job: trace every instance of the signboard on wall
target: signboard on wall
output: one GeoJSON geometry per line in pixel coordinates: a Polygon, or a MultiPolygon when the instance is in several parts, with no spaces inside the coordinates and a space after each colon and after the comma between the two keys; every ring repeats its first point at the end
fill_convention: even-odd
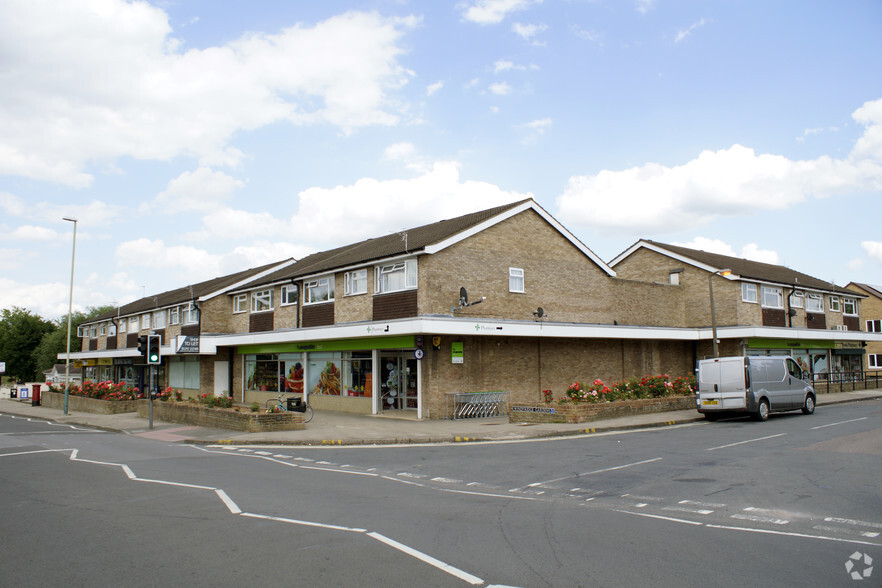
{"type": "Polygon", "coordinates": [[[463,353],[464,346],[463,342],[451,342],[451,356],[453,364],[462,364],[464,359],[464,351],[463,353]]]}
{"type": "Polygon", "coordinates": [[[178,336],[177,339],[178,346],[176,352],[178,354],[198,354],[200,350],[200,337],[187,335],[188,336],[178,336]]]}

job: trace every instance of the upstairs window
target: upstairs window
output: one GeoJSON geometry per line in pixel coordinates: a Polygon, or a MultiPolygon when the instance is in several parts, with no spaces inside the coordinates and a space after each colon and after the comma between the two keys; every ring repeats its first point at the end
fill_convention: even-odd
{"type": "Polygon", "coordinates": [[[873,332],[878,333],[882,332],[882,319],[878,319],[874,320],[866,320],[866,332],[873,332]]]}
{"type": "Polygon", "coordinates": [[[101,323],[99,326],[99,335],[102,336],[106,336],[107,332],[106,325],[106,323],[101,323]]]}
{"type": "Polygon", "coordinates": [[[233,302],[233,313],[243,313],[247,311],[248,294],[242,294],[234,295],[233,302]]]}
{"type": "Polygon", "coordinates": [[[153,326],[158,329],[165,328],[166,324],[165,325],[166,319],[166,311],[158,311],[154,313],[153,320],[153,326]]]}
{"type": "Polygon", "coordinates": [[[134,333],[139,331],[139,318],[136,316],[132,316],[129,320],[129,331],[134,333]]]}
{"type": "Polygon", "coordinates": [[[524,270],[521,268],[509,267],[509,288],[510,292],[521,293],[525,293],[525,281],[524,270]]]}
{"type": "Polygon", "coordinates": [[[170,308],[168,312],[169,316],[169,325],[175,325],[180,324],[180,308],[176,306],[177,307],[170,308]]]}
{"type": "Polygon", "coordinates": [[[831,312],[840,312],[841,308],[840,307],[840,300],[838,296],[829,296],[829,308],[831,312]]]}
{"type": "Polygon", "coordinates": [[[306,282],[305,303],[316,303],[333,301],[335,296],[333,275],[306,282]]]}
{"type": "Polygon", "coordinates": [[[141,315],[141,330],[149,330],[151,327],[151,315],[148,313],[144,313],[146,314],[141,315]]]}
{"type": "Polygon", "coordinates": [[[757,285],[750,283],[742,283],[742,301],[750,303],[757,303],[757,285]]]}
{"type": "Polygon", "coordinates": [[[187,325],[194,324],[198,324],[199,320],[199,310],[195,306],[195,304],[191,303],[181,307],[181,319],[183,324],[187,325]]]}
{"type": "Polygon", "coordinates": [[[762,306],[765,308],[777,308],[775,309],[783,308],[783,294],[782,289],[768,286],[762,286],[762,306]]]}
{"type": "Polygon", "coordinates": [[[818,313],[823,312],[823,299],[822,295],[818,294],[808,294],[806,300],[806,312],[814,312],[818,313]]]}
{"type": "Polygon", "coordinates": [[[345,273],[344,278],[344,295],[348,296],[350,295],[367,294],[367,269],[362,269],[345,273]]]}
{"type": "Polygon", "coordinates": [[[126,333],[127,331],[127,319],[119,319],[119,332],[122,333],[126,333]]]}
{"type": "Polygon", "coordinates": [[[843,313],[846,315],[857,316],[857,304],[856,299],[848,298],[842,298],[843,306],[843,313]]]}
{"type": "Polygon", "coordinates": [[[251,313],[268,311],[273,309],[273,293],[272,289],[263,290],[252,292],[251,297],[251,313]]]}
{"type": "Polygon", "coordinates": [[[297,304],[298,300],[298,286],[294,285],[283,285],[281,288],[281,300],[280,304],[283,306],[297,304]]]}
{"type": "Polygon", "coordinates": [[[415,259],[395,263],[376,267],[375,271],[376,293],[385,293],[417,288],[417,263],[415,259]]]}
{"type": "Polygon", "coordinates": [[[804,293],[800,291],[794,291],[789,297],[789,301],[790,307],[795,308],[802,308],[804,305],[804,293]]]}

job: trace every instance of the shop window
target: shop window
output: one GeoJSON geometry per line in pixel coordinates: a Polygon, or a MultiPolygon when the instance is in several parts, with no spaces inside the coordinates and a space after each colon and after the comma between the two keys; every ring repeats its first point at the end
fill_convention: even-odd
{"type": "Polygon", "coordinates": [[[789,303],[791,308],[802,308],[804,305],[804,293],[800,291],[794,291],[789,297],[789,303]]]}
{"type": "Polygon", "coordinates": [[[823,297],[819,294],[808,294],[806,298],[806,312],[823,312],[823,297]]]}
{"type": "Polygon", "coordinates": [[[281,288],[281,295],[280,293],[281,300],[280,304],[283,306],[297,304],[298,300],[298,286],[294,285],[283,285],[281,288]]]}
{"type": "Polygon", "coordinates": [[[238,295],[234,296],[233,301],[233,313],[243,313],[247,311],[247,307],[248,295],[243,293],[238,295]]]}
{"type": "Polygon", "coordinates": [[[757,303],[757,285],[749,283],[742,283],[742,301],[750,303],[757,303]]]}
{"type": "Polygon", "coordinates": [[[856,299],[848,298],[842,298],[843,308],[843,314],[853,316],[857,316],[857,304],[856,299]]]}
{"type": "Polygon", "coordinates": [[[273,309],[273,293],[272,289],[252,292],[251,297],[251,313],[258,312],[268,311],[273,309]]]}
{"type": "Polygon", "coordinates": [[[376,293],[385,293],[417,288],[417,261],[413,259],[400,262],[376,267],[375,271],[376,293]]]}
{"type": "Polygon", "coordinates": [[[305,303],[316,303],[334,301],[334,281],[333,276],[329,276],[306,282],[305,303]]]}
{"type": "Polygon", "coordinates": [[[762,306],[765,308],[783,308],[783,293],[781,289],[767,286],[762,286],[762,306]]]}
{"type": "Polygon", "coordinates": [[[872,332],[877,333],[882,332],[882,319],[878,319],[874,320],[866,320],[866,332],[872,332]]]}
{"type": "Polygon", "coordinates": [[[281,366],[277,354],[246,355],[245,367],[246,379],[246,389],[253,390],[279,392],[280,384],[284,382],[285,374],[281,373],[281,366]]]}
{"type": "Polygon", "coordinates": [[[198,359],[187,359],[173,359],[168,363],[169,373],[169,386],[175,388],[200,389],[200,365],[198,359]]]}
{"type": "Polygon", "coordinates": [[[840,307],[840,301],[839,297],[835,296],[829,296],[829,308],[831,312],[840,312],[841,308],[840,307]]]}
{"type": "Polygon", "coordinates": [[[349,295],[366,294],[367,292],[367,269],[362,269],[344,273],[344,295],[349,296],[349,295]]]}
{"type": "Polygon", "coordinates": [[[509,292],[524,293],[525,291],[525,281],[524,270],[521,268],[509,267],[509,292]]]}
{"type": "Polygon", "coordinates": [[[308,376],[307,386],[310,394],[340,396],[342,391],[341,353],[310,353],[307,372],[308,376]]]}

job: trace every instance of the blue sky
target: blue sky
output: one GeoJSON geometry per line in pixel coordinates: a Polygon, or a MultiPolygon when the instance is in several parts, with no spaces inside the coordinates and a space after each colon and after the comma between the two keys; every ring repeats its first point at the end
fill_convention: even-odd
{"type": "Polygon", "coordinates": [[[62,216],[78,218],[74,308],[128,301],[264,263],[295,257],[531,196],[605,261],[609,261],[641,237],[781,264],[842,285],[854,281],[882,284],[882,3],[874,0],[840,2],[608,0],[466,0],[458,3],[387,0],[300,2],[209,0],[127,2],[120,0],[3,0],[0,42],[0,309],[18,305],[51,319],[67,312],[72,229],[62,216]]]}

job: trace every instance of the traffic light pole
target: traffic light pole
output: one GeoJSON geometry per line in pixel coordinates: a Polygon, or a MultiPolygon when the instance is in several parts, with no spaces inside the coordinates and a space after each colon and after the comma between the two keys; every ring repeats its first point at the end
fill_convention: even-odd
{"type": "Polygon", "coordinates": [[[155,368],[155,366],[151,365],[149,367],[149,386],[148,390],[149,412],[149,430],[153,430],[153,407],[155,368]]]}

